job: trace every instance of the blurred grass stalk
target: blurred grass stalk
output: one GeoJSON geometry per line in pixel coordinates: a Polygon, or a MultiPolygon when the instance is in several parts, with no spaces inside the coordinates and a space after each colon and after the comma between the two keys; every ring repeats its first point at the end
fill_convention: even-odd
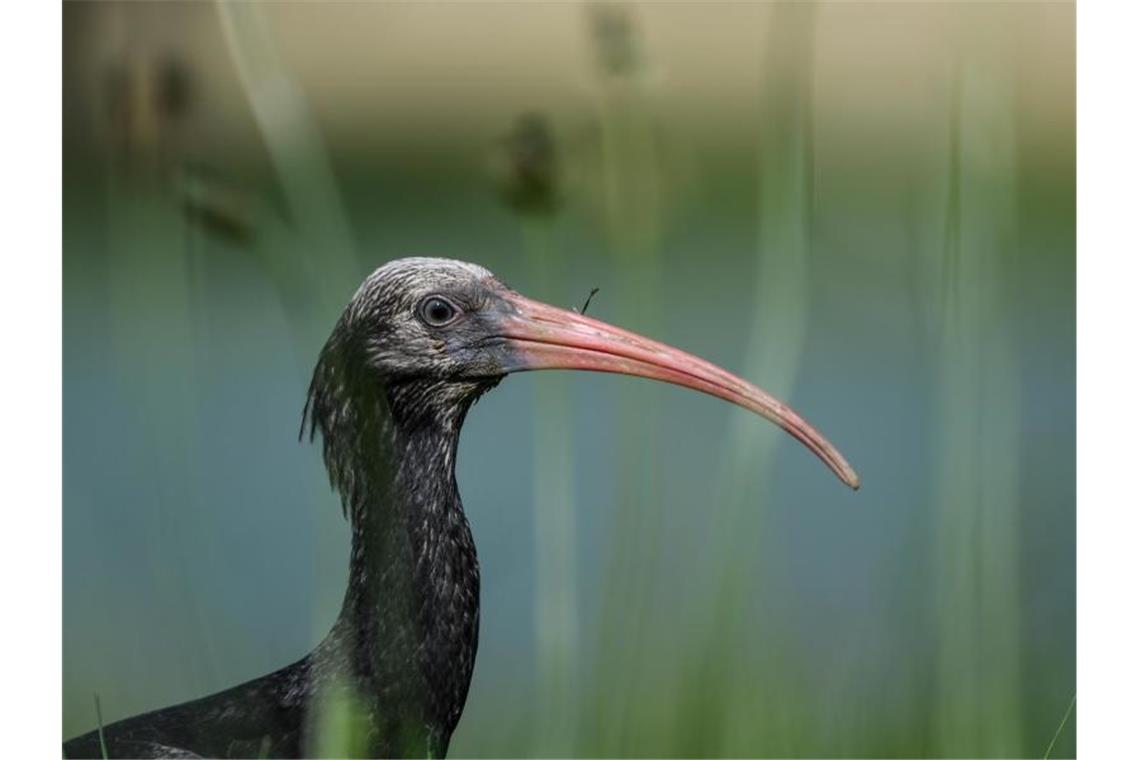
{"type": "MultiPolygon", "coordinates": [[[[357,287],[362,275],[350,226],[327,151],[314,115],[278,52],[261,4],[219,1],[215,5],[228,50],[262,136],[285,203],[284,215],[275,213],[268,202],[257,202],[259,224],[256,251],[284,304],[297,354],[300,404],[314,359],[339,313],[357,287]]],[[[342,554],[343,548],[330,541],[330,533],[314,533],[313,568],[324,564],[320,558],[342,554]]],[[[315,636],[324,636],[328,629],[325,613],[336,614],[341,599],[330,599],[320,603],[313,621],[315,636]]],[[[335,504],[335,498],[318,479],[308,487],[307,501],[315,506],[335,504]]]]}
{"type": "MultiPolygon", "coordinates": [[[[617,755],[646,751],[644,732],[660,728],[641,697],[651,689],[658,652],[647,648],[649,618],[660,558],[662,518],[657,509],[661,500],[660,410],[655,407],[655,391],[634,383],[620,384],[618,416],[617,514],[610,538],[612,557],[606,569],[607,586],[598,627],[598,655],[592,688],[589,753],[617,755]]],[[[613,321],[648,335],[659,335],[662,322],[662,282],[659,250],[662,182],[658,138],[636,10],[625,3],[589,3],[585,8],[599,75],[598,116],[600,127],[605,229],[616,277],[613,321]]]]}
{"type": "MultiPolygon", "coordinates": [[[[153,511],[155,546],[161,548],[147,569],[163,592],[178,594],[194,622],[205,656],[184,676],[191,692],[210,692],[220,683],[215,650],[218,629],[205,619],[199,598],[188,590],[187,570],[193,563],[208,562],[215,543],[206,536],[185,537],[195,524],[178,516],[195,514],[194,502],[201,498],[195,462],[202,442],[198,429],[196,383],[207,246],[216,245],[204,232],[201,215],[186,210],[232,211],[232,194],[224,184],[189,168],[192,145],[181,122],[194,101],[184,99],[175,106],[150,84],[157,75],[149,58],[134,55],[128,39],[117,63],[130,74],[116,81],[120,89],[113,127],[121,132],[107,170],[107,244],[111,335],[122,386],[135,396],[133,403],[153,442],[155,481],[164,485],[153,511]]],[[[255,245],[286,304],[304,374],[326,327],[358,280],[348,225],[316,126],[278,57],[258,5],[220,2],[216,6],[229,50],[254,111],[287,202],[289,224],[267,204],[254,201],[256,234],[241,242],[255,245]]],[[[131,680],[97,676],[113,710],[119,685],[131,680]]],[[[192,84],[195,71],[189,67],[182,75],[192,84]]]]}
{"type": "MultiPolygon", "coordinates": [[[[277,49],[260,4],[219,1],[216,6],[229,51],[260,130],[285,201],[285,216],[274,214],[268,203],[258,204],[261,241],[258,251],[290,317],[302,381],[307,381],[312,360],[341,309],[358,286],[362,274],[352,233],[326,147],[315,118],[277,49]]],[[[321,696],[320,706],[311,719],[315,722],[316,757],[363,757],[368,741],[367,705],[348,683],[336,679],[321,696]]],[[[334,500],[316,480],[308,497],[315,504],[334,500]]],[[[315,635],[325,636],[327,623],[315,618],[315,635]]],[[[313,555],[338,549],[321,543],[313,555]]],[[[329,656],[338,661],[348,655],[335,650],[329,656]]],[[[409,735],[407,747],[416,746],[409,735]]]]}
{"type": "Polygon", "coordinates": [[[950,114],[950,149],[941,300],[942,316],[936,338],[936,408],[931,428],[934,439],[934,592],[938,642],[932,745],[938,754],[961,756],[1022,756],[1019,584],[1019,481],[1020,369],[1012,308],[1016,302],[1002,267],[1006,252],[1017,245],[1016,147],[1012,84],[1002,76],[1010,68],[996,45],[959,62],[950,114]]]}
{"type": "MultiPolygon", "coordinates": [[[[216,651],[219,635],[206,618],[199,598],[191,592],[190,567],[209,559],[215,543],[204,540],[201,552],[190,552],[184,531],[197,529],[185,516],[194,514],[203,495],[195,476],[202,437],[196,417],[200,297],[195,276],[202,266],[193,234],[162,189],[170,151],[177,150],[183,112],[170,112],[161,94],[152,83],[156,76],[154,62],[137,53],[133,36],[127,34],[115,61],[131,74],[118,81],[118,91],[110,95],[112,110],[117,95],[120,112],[111,117],[121,136],[106,165],[106,237],[110,343],[118,391],[132,402],[135,422],[145,431],[152,456],[139,467],[154,470],[154,508],[139,516],[149,522],[147,547],[153,552],[141,572],[153,579],[158,592],[178,598],[193,622],[194,633],[205,652],[197,667],[184,669],[185,683],[192,689],[205,689],[220,676],[216,651]]],[[[99,663],[108,668],[95,680],[111,715],[117,716],[131,683],[115,663],[99,663]]]]}
{"type": "MultiPolygon", "coordinates": [[[[812,244],[814,155],[812,110],[816,11],[815,3],[781,3],[772,5],[764,50],[757,173],[756,237],[752,316],[743,373],[783,400],[791,399],[800,367],[810,315],[809,270],[812,244]]],[[[786,442],[784,434],[773,426],[759,424],[753,415],[733,409],[725,441],[726,469],[720,501],[725,511],[714,545],[726,548],[709,614],[718,623],[705,647],[712,654],[703,677],[707,702],[716,707],[698,723],[702,731],[717,730],[720,734],[703,736],[689,748],[695,752],[719,751],[728,754],[754,754],[760,747],[780,753],[801,753],[794,720],[774,718],[779,710],[788,710],[792,676],[766,628],[753,623],[770,617],[763,608],[764,573],[757,560],[756,542],[763,536],[778,447],[786,442]],[[765,675],[757,683],[739,676],[742,660],[750,659],[750,666],[765,675]],[[747,602],[759,598],[759,610],[747,602]]]]}
{"type": "MultiPolygon", "coordinates": [[[[575,754],[575,733],[578,727],[579,684],[576,671],[579,666],[579,621],[576,580],[577,534],[573,472],[574,430],[567,379],[559,372],[534,384],[533,495],[537,578],[534,605],[538,687],[537,718],[531,751],[540,756],[571,756],[575,754]]],[[[536,293],[555,294],[564,279],[555,241],[554,216],[526,216],[522,220],[531,277],[531,286],[536,293]]]]}
{"type": "MultiPolygon", "coordinates": [[[[761,493],[773,472],[778,432],[757,424],[753,416],[735,413],[726,440],[727,484],[720,493],[725,513],[717,516],[712,545],[722,561],[714,570],[716,591],[696,613],[711,621],[707,640],[670,643],[678,650],[644,646],[651,603],[662,602],[677,615],[675,601],[651,598],[653,575],[660,570],[662,516],[654,512],[660,497],[658,416],[637,388],[622,389],[620,514],[614,541],[616,557],[607,577],[613,579],[603,612],[595,729],[599,733],[594,751],[613,754],[664,752],[695,756],[795,752],[802,749],[806,725],[787,706],[797,700],[779,656],[765,656],[747,600],[755,597],[755,542],[762,526],[761,493]],[[764,681],[746,677],[763,669],[764,681]],[[661,660],[681,665],[662,670],[661,660]]],[[[764,58],[763,126],[759,142],[755,303],[745,372],[785,398],[791,393],[800,361],[808,319],[808,270],[812,200],[811,84],[815,10],[812,4],[778,4],[773,7],[764,58]]],[[[601,109],[608,229],[626,310],[618,319],[645,331],[656,330],[662,319],[659,249],[663,187],[651,112],[648,106],[639,51],[607,57],[628,63],[623,76],[605,76],[601,109]]],[[[614,6],[595,6],[595,33],[610,45],[622,38],[611,27],[633,24],[628,15],[606,18],[614,6]]]]}
{"type": "Polygon", "coordinates": [[[319,707],[312,716],[312,746],[306,748],[314,757],[327,758],[355,758],[367,756],[370,724],[366,700],[362,699],[349,681],[335,676],[323,689],[318,698],[319,707]]]}
{"type": "Polygon", "coordinates": [[[215,5],[228,50],[248,100],[286,203],[285,216],[274,219],[263,213],[260,220],[274,232],[258,251],[294,319],[292,324],[305,375],[331,324],[359,284],[361,273],[351,229],[325,144],[305,98],[279,54],[261,4],[219,0],[215,5]]]}

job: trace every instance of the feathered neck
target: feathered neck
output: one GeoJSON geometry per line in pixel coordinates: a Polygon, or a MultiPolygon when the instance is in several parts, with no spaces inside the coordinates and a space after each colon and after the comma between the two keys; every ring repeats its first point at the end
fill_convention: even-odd
{"type": "Polygon", "coordinates": [[[389,754],[425,749],[440,757],[462,710],[470,680],[477,643],[479,604],[479,570],[474,544],[457,489],[455,467],[459,433],[469,407],[487,387],[420,379],[386,381],[357,362],[332,340],[314,374],[304,417],[311,436],[321,432],[326,466],[353,528],[348,586],[340,615],[324,647],[342,660],[336,665],[379,718],[378,735],[399,737],[409,747],[380,743],[375,747],[389,754]]]}

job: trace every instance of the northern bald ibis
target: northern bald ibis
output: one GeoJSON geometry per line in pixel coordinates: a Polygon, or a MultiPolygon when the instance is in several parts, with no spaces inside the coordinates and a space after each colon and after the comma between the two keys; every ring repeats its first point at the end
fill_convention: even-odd
{"type": "Polygon", "coordinates": [[[125,756],[138,757],[230,756],[299,756],[316,751],[314,741],[321,700],[349,693],[354,698],[357,735],[365,738],[360,749],[374,756],[444,756],[465,702],[477,647],[480,578],[476,552],[455,480],[455,458],[461,426],[473,403],[512,372],[546,369],[575,369],[635,375],[681,385],[730,401],[774,422],[810,449],[849,487],[858,488],[859,478],[840,453],[792,410],[753,385],[701,359],[583,315],[533,301],[506,287],[484,268],[457,260],[409,258],[387,263],[367,278],[349,303],[320,354],[303,414],[302,435],[322,435],[324,461],[352,528],[350,575],[342,609],[329,634],[308,656],[273,673],[213,695],[110,724],[64,744],[67,757],[125,756]]]}

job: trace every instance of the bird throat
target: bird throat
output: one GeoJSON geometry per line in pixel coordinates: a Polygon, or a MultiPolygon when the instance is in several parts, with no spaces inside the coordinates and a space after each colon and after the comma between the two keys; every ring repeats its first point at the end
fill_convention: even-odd
{"type": "Polygon", "coordinates": [[[325,457],[335,486],[341,491],[352,526],[352,546],[348,586],[341,613],[322,649],[330,671],[336,672],[366,709],[370,748],[390,754],[428,753],[441,757],[462,710],[470,681],[477,644],[479,613],[479,570],[473,539],[462,508],[455,477],[455,461],[460,429],[468,409],[482,391],[463,387],[443,387],[422,383],[386,387],[372,398],[351,400],[358,407],[341,416],[351,421],[352,430],[325,431],[325,457]]]}

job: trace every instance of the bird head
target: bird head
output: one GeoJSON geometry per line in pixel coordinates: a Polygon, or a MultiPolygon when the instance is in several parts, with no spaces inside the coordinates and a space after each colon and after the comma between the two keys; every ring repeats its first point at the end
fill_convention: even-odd
{"type": "Polygon", "coordinates": [[[859,477],[835,447],[791,409],[756,386],[708,362],[674,348],[581,314],[534,301],[510,289],[482,267],[460,261],[432,258],[405,258],[383,265],[365,280],[344,312],[325,347],[311,385],[306,415],[314,431],[319,428],[327,441],[338,425],[358,419],[362,411],[349,402],[372,397],[395,413],[413,421],[428,418],[450,421],[457,428],[470,404],[508,374],[522,371],[564,369],[617,373],[663,381],[706,393],[747,409],[780,426],[813,452],[848,486],[858,489],[859,477]]]}

